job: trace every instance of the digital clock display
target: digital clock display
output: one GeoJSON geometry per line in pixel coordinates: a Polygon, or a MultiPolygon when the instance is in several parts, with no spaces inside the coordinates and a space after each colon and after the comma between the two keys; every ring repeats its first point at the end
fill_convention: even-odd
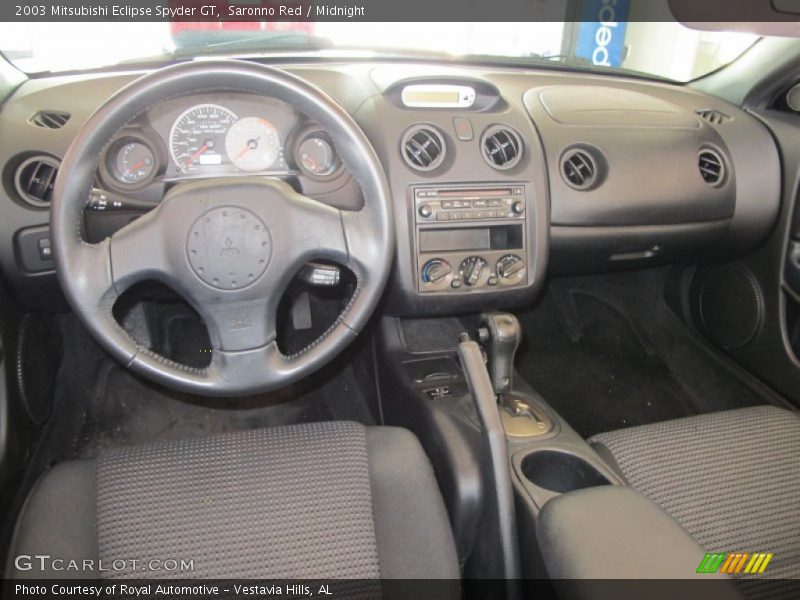
{"type": "Polygon", "coordinates": [[[402,91],[402,102],[406,107],[415,108],[468,108],[472,106],[475,100],[476,93],[474,88],[468,86],[444,84],[416,84],[405,86],[402,91]]]}
{"type": "Polygon", "coordinates": [[[460,95],[458,91],[441,91],[412,89],[405,92],[403,98],[406,103],[421,104],[443,104],[450,105],[459,103],[460,95]]]}

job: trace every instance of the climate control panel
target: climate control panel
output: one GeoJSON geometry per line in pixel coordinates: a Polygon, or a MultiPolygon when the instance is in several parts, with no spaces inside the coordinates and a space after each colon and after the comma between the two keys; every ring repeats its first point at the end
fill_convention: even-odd
{"type": "Polygon", "coordinates": [[[444,258],[433,258],[428,260],[421,266],[420,275],[423,291],[437,291],[503,288],[509,286],[517,285],[525,280],[526,265],[523,259],[515,254],[505,254],[495,259],[495,253],[489,253],[489,258],[479,255],[473,255],[467,256],[455,264],[444,258]]]}

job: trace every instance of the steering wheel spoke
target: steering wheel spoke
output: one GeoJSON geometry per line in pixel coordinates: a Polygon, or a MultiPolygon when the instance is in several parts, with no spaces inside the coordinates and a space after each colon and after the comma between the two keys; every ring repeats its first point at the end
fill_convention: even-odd
{"type": "Polygon", "coordinates": [[[110,239],[110,266],[113,283],[118,295],[136,283],[149,279],[160,281],[168,284],[172,281],[170,264],[164,246],[163,222],[159,217],[159,210],[155,209],[133,221],[113,234],[110,239]]]}
{"type": "Polygon", "coordinates": [[[258,298],[249,300],[229,301],[224,300],[214,303],[206,303],[198,306],[198,310],[206,325],[212,345],[215,350],[227,352],[239,352],[263,347],[276,340],[276,314],[264,299],[258,298]]]}

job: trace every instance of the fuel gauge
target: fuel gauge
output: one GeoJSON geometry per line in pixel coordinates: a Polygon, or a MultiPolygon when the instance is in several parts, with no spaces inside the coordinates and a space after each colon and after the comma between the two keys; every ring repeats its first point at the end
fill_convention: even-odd
{"type": "Polygon", "coordinates": [[[156,162],[154,154],[151,148],[141,141],[129,139],[115,146],[112,150],[108,166],[114,178],[120,183],[130,185],[136,185],[141,184],[151,179],[155,172],[156,162]]]}
{"type": "Polygon", "coordinates": [[[324,177],[333,173],[338,168],[338,160],[334,149],[331,142],[317,135],[312,135],[303,140],[297,150],[297,157],[300,167],[311,176],[318,177],[324,177]]]}

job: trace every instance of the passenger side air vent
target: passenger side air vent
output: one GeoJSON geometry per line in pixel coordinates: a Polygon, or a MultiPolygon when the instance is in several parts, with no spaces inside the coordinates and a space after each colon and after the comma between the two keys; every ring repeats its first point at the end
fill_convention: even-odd
{"type": "Polygon", "coordinates": [[[723,159],[716,151],[709,149],[703,149],[698,156],[698,167],[703,180],[708,184],[715,187],[720,185],[723,181],[725,177],[725,165],[723,159]]]}
{"type": "Polygon", "coordinates": [[[39,127],[51,129],[59,129],[65,126],[71,116],[69,113],[57,111],[40,111],[30,118],[30,123],[39,127]]]}
{"type": "Polygon", "coordinates": [[[522,157],[523,151],[523,144],[517,132],[507,127],[499,125],[496,125],[489,128],[483,135],[481,142],[481,147],[484,158],[493,168],[501,170],[507,170],[512,168],[518,164],[522,157]]]}
{"type": "Polygon", "coordinates": [[[44,207],[49,206],[57,173],[60,165],[58,160],[49,156],[42,155],[29,158],[20,163],[15,172],[15,189],[24,201],[36,207],[44,207]]]}
{"type": "Polygon", "coordinates": [[[722,112],[715,109],[699,109],[695,112],[702,119],[713,125],[719,125],[731,121],[732,117],[722,112]]]}
{"type": "Polygon", "coordinates": [[[600,174],[597,162],[590,152],[583,149],[574,148],[565,152],[561,159],[560,168],[562,177],[569,186],[577,190],[583,191],[588,190],[598,184],[600,174]]]}
{"type": "Polygon", "coordinates": [[[414,170],[426,172],[431,171],[439,167],[445,159],[446,151],[446,145],[443,135],[434,127],[426,125],[413,126],[406,132],[401,142],[401,151],[404,161],[414,170]]]}

